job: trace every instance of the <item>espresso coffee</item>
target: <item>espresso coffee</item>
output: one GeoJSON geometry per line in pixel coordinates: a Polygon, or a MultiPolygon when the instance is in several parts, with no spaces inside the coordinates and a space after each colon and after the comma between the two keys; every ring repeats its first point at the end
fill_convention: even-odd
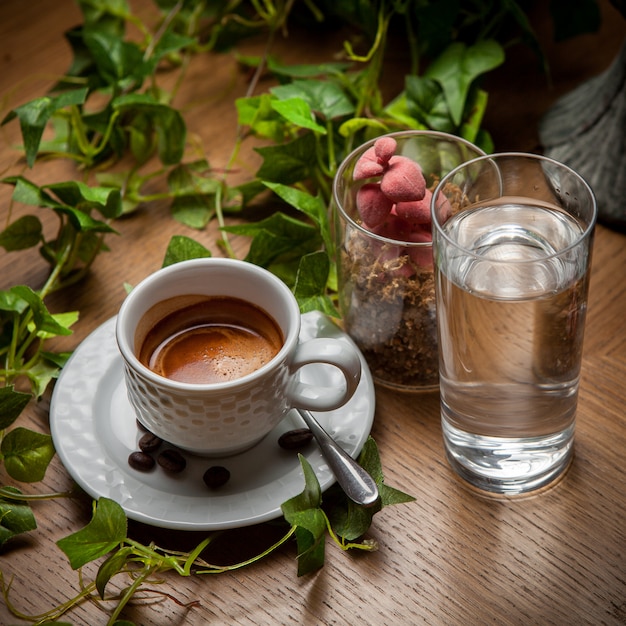
{"type": "Polygon", "coordinates": [[[139,360],[157,374],[176,381],[195,384],[220,383],[240,378],[255,371],[271,360],[280,350],[283,344],[282,332],[274,320],[264,311],[249,302],[232,297],[202,296],[189,295],[164,300],[147,312],[138,327],[139,360]]]}

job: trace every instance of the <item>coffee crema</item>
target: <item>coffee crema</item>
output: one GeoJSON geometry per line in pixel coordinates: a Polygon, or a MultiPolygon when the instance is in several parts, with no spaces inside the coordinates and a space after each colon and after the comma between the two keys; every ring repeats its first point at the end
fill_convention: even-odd
{"type": "Polygon", "coordinates": [[[138,325],[138,359],[157,374],[172,380],[186,383],[201,384],[225,382],[240,378],[255,371],[273,359],[283,346],[282,333],[276,322],[262,309],[241,299],[224,296],[200,296],[189,295],[167,299],[151,308],[138,325]]]}

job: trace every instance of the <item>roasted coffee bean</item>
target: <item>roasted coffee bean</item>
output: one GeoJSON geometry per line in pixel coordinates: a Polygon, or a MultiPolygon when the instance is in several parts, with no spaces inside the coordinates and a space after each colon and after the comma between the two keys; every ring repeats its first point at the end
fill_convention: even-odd
{"type": "Polygon", "coordinates": [[[307,428],[301,428],[285,432],[279,438],[278,442],[281,447],[285,449],[298,449],[307,446],[311,441],[313,437],[313,433],[307,428]]]}
{"type": "Polygon", "coordinates": [[[156,451],[160,447],[163,442],[163,440],[157,436],[151,433],[147,432],[139,439],[138,445],[141,450],[146,453],[151,453],[156,451]]]}
{"type": "Polygon", "coordinates": [[[203,476],[203,479],[205,483],[209,488],[214,489],[221,487],[230,479],[230,471],[226,468],[222,466],[212,466],[207,469],[203,476]]]}
{"type": "Polygon", "coordinates": [[[158,464],[165,470],[171,473],[178,473],[183,471],[186,466],[186,460],[181,453],[173,449],[167,449],[160,453],[157,459],[158,464]]]}
{"type": "Polygon", "coordinates": [[[153,457],[146,453],[142,451],[134,451],[129,455],[128,460],[129,465],[134,469],[140,471],[150,471],[154,467],[155,463],[153,457]]]}

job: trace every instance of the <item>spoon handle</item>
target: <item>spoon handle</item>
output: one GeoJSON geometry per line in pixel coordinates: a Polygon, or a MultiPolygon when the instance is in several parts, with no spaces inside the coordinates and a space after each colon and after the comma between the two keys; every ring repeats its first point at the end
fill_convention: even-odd
{"type": "Polygon", "coordinates": [[[298,412],[315,437],[325,458],[334,474],[337,481],[348,497],[356,503],[363,506],[370,506],[376,503],[379,497],[378,488],[373,478],[348,454],[330,436],[318,422],[310,411],[298,408],[298,412]]]}

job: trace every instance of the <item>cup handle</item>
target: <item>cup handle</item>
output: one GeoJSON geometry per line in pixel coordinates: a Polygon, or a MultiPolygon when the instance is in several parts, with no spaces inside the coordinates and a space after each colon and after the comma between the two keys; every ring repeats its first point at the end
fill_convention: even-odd
{"type": "Polygon", "coordinates": [[[361,363],[358,353],[350,344],[336,339],[328,338],[317,338],[298,344],[291,363],[292,379],[287,393],[292,407],[321,411],[328,411],[337,409],[347,402],[355,392],[359,383],[361,375],[361,363]],[[346,388],[324,387],[299,381],[295,375],[297,369],[313,363],[329,364],[336,367],[343,373],[346,383],[346,388]]]}

